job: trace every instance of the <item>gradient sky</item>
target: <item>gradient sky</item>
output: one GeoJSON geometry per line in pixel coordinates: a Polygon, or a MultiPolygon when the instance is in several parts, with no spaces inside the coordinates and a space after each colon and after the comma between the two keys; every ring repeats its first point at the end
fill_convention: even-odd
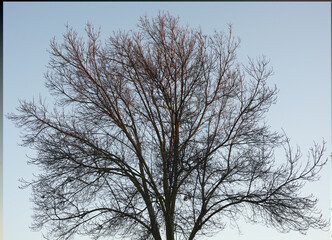
{"type": "MultiPolygon", "coordinates": [[[[280,91],[277,104],[272,106],[266,118],[273,129],[279,131],[283,128],[291,140],[294,146],[299,145],[303,151],[303,161],[306,160],[308,150],[314,141],[321,142],[323,137],[327,142],[326,158],[331,151],[331,102],[330,98],[331,86],[331,4],[327,2],[252,2],[248,3],[242,2],[123,2],[74,2],[70,3],[64,2],[4,2],[4,53],[3,57],[4,63],[4,114],[15,111],[19,99],[31,99],[40,95],[49,97],[45,87],[43,77],[49,57],[47,51],[50,39],[54,36],[61,42],[61,36],[65,29],[65,24],[68,23],[80,33],[84,33],[85,24],[89,22],[102,29],[102,37],[106,38],[115,30],[121,29],[126,30],[135,29],[139,17],[147,13],[150,16],[156,16],[159,10],[169,11],[173,15],[180,15],[181,23],[196,27],[201,26],[204,33],[210,34],[215,30],[227,30],[227,23],[233,23],[234,35],[241,37],[241,47],[238,53],[239,59],[246,61],[247,56],[255,57],[263,54],[270,58],[275,73],[270,79],[270,85],[276,84],[280,91]]],[[[8,119],[4,118],[4,200],[4,240],[42,240],[41,232],[31,232],[29,228],[32,213],[30,200],[30,189],[22,190],[18,188],[20,178],[31,179],[33,173],[37,172],[36,166],[26,165],[27,155],[33,156],[34,151],[18,146],[20,133],[8,119]]],[[[273,229],[260,225],[254,225],[240,222],[240,232],[229,224],[226,230],[222,231],[210,239],[255,240],[318,240],[330,239],[330,232],[318,230],[310,230],[305,236],[296,232],[280,233],[273,229]]],[[[330,180],[331,166],[330,161],[321,173],[321,179],[317,182],[309,184],[303,189],[303,194],[312,193],[320,200],[318,206],[326,218],[330,218],[330,180]]],[[[277,159],[283,162],[283,154],[277,153],[277,159]]],[[[75,239],[86,239],[77,236],[75,239]]]]}

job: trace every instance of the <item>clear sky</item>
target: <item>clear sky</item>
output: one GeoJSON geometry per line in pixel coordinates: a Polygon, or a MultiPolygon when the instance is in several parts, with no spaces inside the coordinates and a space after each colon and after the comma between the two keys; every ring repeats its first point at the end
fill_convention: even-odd
{"type": "MultiPolygon", "coordinates": [[[[324,138],[328,143],[325,157],[329,157],[331,150],[331,36],[331,4],[327,2],[252,2],[248,3],[240,2],[114,2],[4,2],[4,53],[3,57],[4,67],[4,113],[13,112],[18,105],[18,99],[30,99],[39,95],[48,97],[43,78],[49,56],[47,51],[50,39],[54,36],[60,41],[67,22],[82,34],[86,23],[90,22],[102,30],[102,37],[107,37],[115,30],[121,29],[126,30],[135,29],[139,17],[146,13],[150,16],[156,16],[159,10],[169,11],[173,15],[179,15],[182,23],[195,27],[201,26],[204,33],[209,34],[216,30],[227,30],[227,23],[232,23],[235,36],[241,37],[241,46],[238,58],[246,60],[247,55],[253,57],[263,54],[270,58],[275,73],[270,80],[271,85],[276,84],[280,91],[277,104],[272,107],[268,114],[268,121],[272,128],[279,131],[283,128],[295,145],[299,145],[303,151],[303,161],[305,161],[308,149],[315,141],[319,142],[324,138]]],[[[26,164],[26,154],[33,155],[33,151],[18,146],[20,132],[5,117],[4,122],[4,201],[4,240],[42,240],[41,232],[31,232],[29,228],[32,214],[29,189],[23,190],[18,189],[20,178],[30,179],[37,168],[26,164]]],[[[280,234],[274,229],[240,222],[240,234],[236,228],[230,226],[211,239],[254,240],[319,240],[330,239],[330,232],[318,230],[310,230],[306,236],[295,232],[280,234]]],[[[303,193],[313,193],[319,200],[319,206],[326,218],[330,218],[331,187],[330,180],[331,166],[329,162],[321,173],[322,177],[318,182],[307,185],[304,189],[303,193]]],[[[276,155],[281,161],[283,155],[276,155]]],[[[79,237],[74,239],[84,239],[79,237]]]]}

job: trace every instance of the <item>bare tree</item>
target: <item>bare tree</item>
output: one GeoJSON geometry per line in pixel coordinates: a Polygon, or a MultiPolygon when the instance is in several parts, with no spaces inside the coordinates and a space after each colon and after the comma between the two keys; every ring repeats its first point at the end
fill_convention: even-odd
{"type": "Polygon", "coordinates": [[[236,51],[239,46],[239,40],[233,37],[231,26],[227,33],[217,31],[211,36],[204,35],[201,30],[179,26],[179,20],[167,13],[161,13],[155,18],[140,18],[137,32],[116,32],[102,46],[99,33],[89,23],[86,29],[88,40],[81,39],[75,31],[68,27],[62,44],[51,40],[49,70],[45,75],[47,87],[55,97],[56,106],[51,111],[44,101],[22,101],[18,109],[19,113],[8,115],[24,132],[22,145],[34,148],[38,154],[28,161],[40,167],[42,173],[23,185],[32,187],[35,211],[33,228],[37,230],[45,228],[51,239],[68,239],[77,234],[92,236],[96,239],[111,236],[121,236],[133,239],[184,239],[188,240],[224,228],[226,221],[242,218],[272,226],[281,231],[294,230],[304,232],[310,227],[320,229],[326,227],[327,223],[316,208],[317,199],[312,196],[301,196],[300,191],[304,184],[317,179],[319,171],[326,162],[323,158],[325,144],[312,146],[307,163],[303,165],[300,150],[293,151],[285,134],[271,131],[266,123],[265,114],[276,100],[277,88],[269,87],[266,81],[272,73],[266,58],[249,59],[246,65],[237,62],[236,51]],[[285,162],[274,162],[274,149],[285,148],[285,162]]]}

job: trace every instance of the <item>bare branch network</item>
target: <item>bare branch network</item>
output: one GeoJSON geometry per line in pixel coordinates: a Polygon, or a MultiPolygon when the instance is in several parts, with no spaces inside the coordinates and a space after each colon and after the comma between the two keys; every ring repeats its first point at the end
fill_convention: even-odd
{"type": "Polygon", "coordinates": [[[69,239],[77,234],[90,236],[96,239],[101,237],[118,236],[140,239],[169,240],[180,239],[191,240],[223,229],[230,220],[235,222],[240,218],[274,227],[281,231],[297,230],[304,233],[310,228],[326,228],[327,223],[316,208],[317,199],[312,196],[301,196],[300,191],[304,184],[318,179],[318,173],[327,160],[323,159],[325,144],[312,146],[306,166],[301,159],[300,150],[293,151],[285,134],[271,131],[265,121],[264,115],[276,100],[277,89],[269,87],[266,82],[272,72],[265,57],[250,59],[247,65],[237,63],[236,52],[240,41],[232,36],[232,28],[227,32],[216,32],[211,36],[204,35],[201,30],[179,26],[179,20],[167,13],[161,13],[155,18],[142,17],[139,22],[138,31],[116,32],[103,45],[99,39],[100,33],[88,24],[86,30],[88,38],[85,42],[75,31],[68,27],[61,44],[51,40],[49,70],[45,75],[47,88],[55,96],[56,104],[53,111],[42,101],[21,101],[17,114],[10,114],[9,118],[16,122],[17,126],[23,128],[23,146],[33,147],[38,155],[28,161],[40,167],[42,173],[24,185],[32,187],[35,210],[33,229],[46,229],[47,237],[53,239],[69,239]],[[277,164],[274,160],[274,150],[281,147],[285,148],[285,162],[277,164]]]}

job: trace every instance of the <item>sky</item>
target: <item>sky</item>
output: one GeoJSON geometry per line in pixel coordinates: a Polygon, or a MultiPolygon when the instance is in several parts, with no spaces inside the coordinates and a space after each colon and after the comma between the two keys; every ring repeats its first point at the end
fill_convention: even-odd
{"type": "MultiPolygon", "coordinates": [[[[327,141],[326,159],[331,151],[331,6],[330,2],[157,2],[4,2],[3,7],[3,86],[3,104],[4,114],[14,112],[20,99],[31,99],[40,95],[50,98],[44,84],[43,78],[49,58],[48,52],[50,40],[54,37],[60,42],[67,23],[83,35],[86,22],[90,22],[96,27],[101,27],[102,38],[107,38],[114,31],[136,29],[139,17],[146,14],[153,17],[160,11],[169,11],[172,15],[179,16],[183,25],[188,24],[192,27],[201,27],[205,34],[212,34],[214,30],[227,32],[227,24],[232,22],[234,35],[241,39],[241,47],[238,52],[239,60],[247,61],[247,56],[254,57],[264,55],[268,57],[275,74],[269,79],[269,84],[278,86],[279,92],[277,103],[273,105],[267,115],[268,122],[272,129],[279,131],[284,130],[290,138],[294,146],[299,145],[303,152],[303,161],[306,160],[307,152],[314,142],[327,141]]],[[[41,232],[32,232],[29,228],[32,221],[32,204],[30,200],[31,189],[19,189],[19,178],[31,179],[37,168],[26,164],[27,155],[33,156],[33,150],[17,146],[20,142],[20,131],[5,117],[3,123],[4,137],[3,152],[3,216],[4,240],[43,240],[41,232]]],[[[239,226],[241,231],[231,226],[209,239],[256,240],[295,240],[330,239],[330,231],[311,230],[305,235],[296,232],[280,233],[271,228],[241,222],[239,226]]],[[[331,185],[331,165],[329,161],[321,173],[320,180],[305,186],[303,194],[312,193],[319,199],[318,206],[325,218],[330,219],[331,185]]],[[[275,156],[282,160],[282,154],[275,156]]],[[[74,239],[84,239],[78,236],[74,239]]]]}

